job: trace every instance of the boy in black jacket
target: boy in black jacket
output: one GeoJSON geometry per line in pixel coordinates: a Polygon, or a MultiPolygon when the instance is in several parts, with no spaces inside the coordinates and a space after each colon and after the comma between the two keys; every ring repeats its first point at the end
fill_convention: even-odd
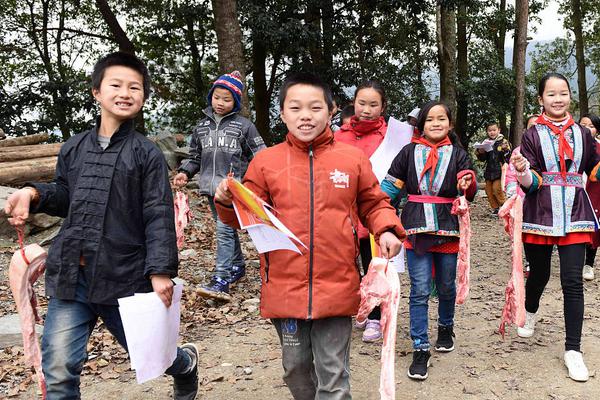
{"type": "Polygon", "coordinates": [[[486,130],[488,137],[487,141],[493,141],[493,146],[491,150],[486,152],[484,149],[476,149],[476,155],[478,160],[486,162],[486,166],[484,176],[486,182],[485,191],[493,214],[496,215],[499,209],[503,204],[505,200],[504,190],[501,184],[502,168],[503,164],[507,163],[510,158],[511,152],[510,144],[501,133],[498,125],[495,121],[486,125],[486,130]]]}
{"type": "MultiPolygon", "coordinates": [[[[171,304],[173,289],[171,278],[177,275],[178,259],[174,222],[173,201],[166,162],[157,147],[134,129],[134,119],[150,94],[150,78],[145,64],[133,55],[117,52],[107,55],[98,61],[92,74],[92,92],[99,104],[101,112],[94,128],[74,136],[63,145],[58,157],[55,180],[51,183],[31,183],[8,198],[5,210],[12,225],[23,225],[29,213],[41,212],[65,218],[60,231],[49,250],[46,274],[46,295],[50,297],[42,341],[42,364],[47,386],[47,399],[80,399],[80,374],[87,359],[86,346],[97,319],[101,318],[107,328],[126,350],[127,345],[116,299],[140,292],[156,292],[167,307],[171,304]]],[[[196,397],[198,382],[197,372],[198,350],[192,343],[177,349],[177,357],[166,373],[174,376],[174,400],[192,400],[196,397]]]]}

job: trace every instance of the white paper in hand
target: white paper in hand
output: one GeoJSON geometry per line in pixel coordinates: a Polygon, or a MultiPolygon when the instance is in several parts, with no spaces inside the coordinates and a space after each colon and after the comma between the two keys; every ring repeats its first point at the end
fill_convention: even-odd
{"type": "Polygon", "coordinates": [[[373,171],[380,183],[384,180],[395,157],[397,156],[401,149],[411,141],[413,134],[413,127],[407,123],[399,121],[391,117],[388,122],[388,126],[385,137],[379,146],[370,158],[373,171]]]}
{"type": "Polygon", "coordinates": [[[182,285],[175,285],[173,289],[173,297],[171,306],[167,308],[155,292],[145,293],[118,299],[120,313],[127,342],[128,350],[131,362],[131,368],[136,370],[136,378],[138,383],[142,383],[160,376],[171,366],[177,355],[177,341],[179,334],[181,298],[183,289],[182,285]]]}
{"type": "Polygon", "coordinates": [[[405,249],[403,244],[400,251],[395,257],[394,257],[389,260],[389,262],[396,270],[396,272],[401,273],[405,272],[405,249]]]}

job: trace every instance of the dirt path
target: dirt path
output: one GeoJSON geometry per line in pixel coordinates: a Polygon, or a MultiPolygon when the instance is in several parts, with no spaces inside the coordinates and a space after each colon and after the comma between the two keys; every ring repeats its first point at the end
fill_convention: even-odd
{"type": "MultiPolygon", "coordinates": [[[[403,298],[400,305],[396,364],[397,399],[579,399],[591,400],[600,399],[600,384],[597,376],[582,384],[571,381],[567,376],[562,360],[564,337],[562,301],[556,256],[550,283],[541,301],[540,316],[535,337],[529,340],[517,338],[514,328],[510,328],[504,341],[496,332],[503,303],[505,285],[509,275],[509,244],[498,220],[490,217],[484,200],[479,199],[473,206],[473,247],[470,297],[465,305],[456,307],[456,350],[448,354],[434,354],[428,381],[414,382],[407,378],[406,371],[411,360],[411,345],[408,333],[408,276],[401,274],[403,298]]],[[[183,339],[195,341],[202,349],[200,398],[217,400],[234,399],[286,399],[291,398],[281,379],[279,344],[273,326],[259,318],[251,300],[258,297],[258,274],[253,263],[248,276],[233,290],[237,300],[228,305],[211,306],[193,296],[186,296],[182,332],[183,339]]],[[[105,333],[99,330],[90,349],[99,357],[87,364],[96,363],[96,371],[88,366],[82,379],[82,399],[126,400],[149,399],[168,399],[170,395],[170,380],[164,377],[143,385],[137,385],[124,355],[105,333]]],[[[354,399],[378,399],[379,346],[360,342],[360,332],[354,332],[351,356],[352,389],[354,399]]],[[[583,346],[586,362],[593,375],[600,366],[600,301],[599,280],[585,283],[585,319],[583,333],[583,346]]],[[[212,248],[197,249],[197,256],[183,262],[182,276],[192,285],[201,283],[211,265],[212,248]]],[[[197,229],[193,234],[200,241],[211,240],[212,234],[209,227],[197,229]]],[[[14,361],[0,355],[0,377],[14,361]]],[[[7,376],[0,379],[0,398],[8,393],[7,376]]],[[[11,398],[32,399],[34,386],[29,385],[29,390],[11,398]]],[[[436,305],[431,301],[430,327],[435,327],[436,305]]],[[[6,313],[6,297],[0,297],[1,310],[6,313]]]]}

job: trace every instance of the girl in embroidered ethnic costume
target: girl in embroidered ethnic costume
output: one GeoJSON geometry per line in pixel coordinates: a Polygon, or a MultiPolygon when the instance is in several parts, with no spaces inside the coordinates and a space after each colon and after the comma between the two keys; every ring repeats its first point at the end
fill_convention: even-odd
{"type": "Polygon", "coordinates": [[[530,273],[526,283],[525,294],[526,321],[523,327],[518,328],[517,332],[520,337],[533,337],[540,298],[549,279],[553,245],[557,245],[560,258],[560,273],[563,292],[566,333],[564,360],[572,380],[585,381],[590,377],[580,350],[584,305],[582,271],[586,245],[592,242],[597,223],[593,208],[584,189],[582,174],[586,173],[590,182],[599,181],[600,156],[596,151],[596,142],[587,129],[574,122],[568,111],[571,99],[571,94],[568,80],[560,74],[550,73],[543,76],[538,88],[538,100],[543,109],[534,126],[527,130],[522,138],[521,151],[511,156],[511,162],[515,167],[517,178],[524,192],[522,235],[526,256],[530,263],[530,273]]]}
{"type": "MultiPolygon", "coordinates": [[[[408,192],[408,202],[402,210],[401,220],[406,223],[405,228],[409,236],[405,242],[411,287],[409,304],[411,337],[413,341],[413,361],[409,368],[408,377],[421,380],[426,379],[430,355],[430,344],[428,334],[428,304],[433,278],[437,287],[439,298],[438,338],[435,347],[436,351],[447,352],[454,350],[454,313],[457,291],[455,281],[457,273],[457,257],[459,253],[459,218],[451,212],[453,204],[459,195],[464,194],[468,201],[472,201],[477,190],[474,172],[466,151],[461,147],[452,131],[450,111],[444,103],[430,102],[421,107],[417,127],[424,135],[413,138],[412,143],[405,146],[395,158],[382,185],[382,189],[394,200],[403,188],[408,192]],[[435,278],[432,272],[435,262],[435,278]]],[[[467,267],[469,257],[462,257],[461,266],[467,267]]]]}

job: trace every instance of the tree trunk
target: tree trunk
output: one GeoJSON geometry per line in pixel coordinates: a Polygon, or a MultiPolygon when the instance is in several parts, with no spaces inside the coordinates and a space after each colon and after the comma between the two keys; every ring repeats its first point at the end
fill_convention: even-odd
{"type": "Polygon", "coordinates": [[[323,58],[324,68],[326,68],[328,81],[332,84],[334,83],[333,64],[333,56],[335,52],[334,47],[334,36],[335,32],[333,24],[334,13],[333,0],[321,0],[321,12],[322,28],[323,58]]]}
{"type": "MultiPolygon", "coordinates": [[[[29,159],[35,159],[37,158],[54,156],[58,155],[60,149],[62,145],[61,143],[57,143],[53,144],[40,145],[26,146],[20,146],[0,148],[0,163],[29,159]]],[[[4,165],[2,165],[3,169],[4,165]]]]}
{"type": "Polygon", "coordinates": [[[572,18],[573,30],[575,38],[577,71],[578,77],[579,101],[580,115],[584,115],[589,113],[588,98],[586,78],[586,65],[584,51],[584,40],[582,30],[581,0],[571,0],[572,14],[572,18]]]}
{"type": "Polygon", "coordinates": [[[267,55],[266,47],[264,42],[253,33],[252,42],[253,46],[252,58],[253,70],[254,94],[255,124],[264,141],[268,145],[272,145],[272,138],[270,132],[270,97],[268,91],[266,79],[266,66],[265,66],[267,55]]]}
{"type": "Polygon", "coordinates": [[[468,146],[467,127],[468,108],[469,104],[467,96],[465,92],[465,85],[467,84],[469,76],[468,71],[468,62],[467,21],[467,8],[466,4],[462,3],[458,6],[457,27],[457,70],[458,78],[457,101],[457,109],[455,130],[464,146],[468,146]]]}
{"type": "Polygon", "coordinates": [[[186,25],[186,36],[192,61],[192,71],[194,82],[194,90],[196,95],[200,98],[205,97],[205,90],[202,71],[201,68],[202,57],[200,54],[195,36],[194,21],[194,16],[188,12],[185,17],[186,25]]]}
{"type": "Polygon", "coordinates": [[[0,185],[20,185],[30,181],[46,181],[54,178],[57,159],[57,157],[46,157],[42,158],[2,163],[0,170],[0,185]]]}
{"type": "Polygon", "coordinates": [[[514,41],[513,66],[513,70],[515,82],[515,103],[512,115],[513,126],[511,140],[513,146],[517,147],[520,143],[524,127],[524,120],[525,84],[525,66],[527,42],[527,32],[529,9],[529,5],[527,0],[516,0],[515,7],[515,17],[516,23],[514,41]]]}
{"type": "Polygon", "coordinates": [[[5,139],[0,142],[0,148],[7,147],[37,144],[49,140],[49,135],[45,133],[42,134],[38,134],[30,135],[14,138],[5,139]]]}
{"type": "Polygon", "coordinates": [[[107,25],[109,30],[117,43],[120,51],[135,55],[136,51],[134,45],[128,37],[126,33],[122,28],[117,19],[114,13],[110,7],[107,0],[95,0],[96,5],[103,19],[107,25]]]}
{"type": "Polygon", "coordinates": [[[323,68],[323,51],[321,43],[322,36],[321,29],[320,0],[308,0],[304,17],[305,23],[309,28],[310,32],[314,35],[308,44],[308,47],[312,64],[317,72],[318,73],[322,72],[323,68]]]}
{"type": "Polygon", "coordinates": [[[456,14],[452,6],[438,5],[438,56],[440,75],[440,100],[446,102],[450,109],[453,116],[456,116],[456,53],[457,49],[456,14]]]}
{"type": "Polygon", "coordinates": [[[214,17],[214,23],[217,39],[219,67],[221,73],[229,73],[235,70],[239,70],[245,85],[242,99],[243,107],[242,113],[248,116],[248,104],[246,80],[246,68],[243,47],[243,38],[237,12],[237,0],[212,0],[212,5],[214,17]]]}
{"type": "MultiPolygon", "coordinates": [[[[498,15],[499,21],[498,28],[498,32],[494,39],[498,66],[498,68],[504,68],[505,48],[505,44],[507,28],[508,22],[507,23],[506,4],[506,0],[501,0],[499,6],[498,15]]],[[[507,117],[504,113],[498,114],[498,119],[499,127],[502,133],[508,132],[507,117]]]]}

